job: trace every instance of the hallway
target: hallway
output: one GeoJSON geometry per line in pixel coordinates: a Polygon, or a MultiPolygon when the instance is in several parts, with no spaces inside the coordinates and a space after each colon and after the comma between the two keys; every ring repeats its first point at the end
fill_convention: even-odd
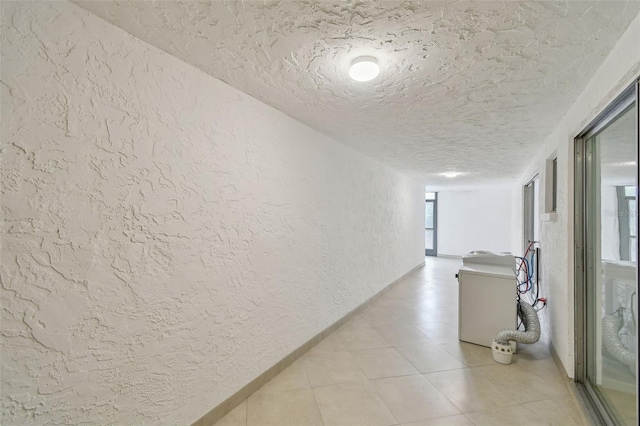
{"type": "Polygon", "coordinates": [[[425,266],[411,274],[371,303],[218,422],[215,426],[322,425],[413,425],[579,425],[585,422],[552,358],[545,339],[531,346],[520,345],[511,365],[500,365],[494,362],[489,348],[459,342],[457,338],[457,283],[455,276],[461,262],[457,259],[427,257],[425,266]]]}

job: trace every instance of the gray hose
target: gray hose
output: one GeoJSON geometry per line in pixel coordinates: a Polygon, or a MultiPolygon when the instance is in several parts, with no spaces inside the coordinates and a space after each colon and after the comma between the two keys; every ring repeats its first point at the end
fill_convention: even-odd
{"type": "Polygon", "coordinates": [[[493,342],[503,345],[509,345],[510,341],[529,344],[535,343],[539,340],[541,332],[540,323],[535,309],[529,304],[521,300],[518,305],[518,314],[524,324],[526,332],[520,331],[513,329],[504,329],[498,332],[493,342]]]}
{"type": "Polygon", "coordinates": [[[623,322],[622,318],[617,315],[605,315],[602,321],[602,331],[603,343],[607,351],[615,358],[622,363],[634,369],[636,364],[636,354],[625,347],[620,340],[618,333],[622,326],[623,322]]]}

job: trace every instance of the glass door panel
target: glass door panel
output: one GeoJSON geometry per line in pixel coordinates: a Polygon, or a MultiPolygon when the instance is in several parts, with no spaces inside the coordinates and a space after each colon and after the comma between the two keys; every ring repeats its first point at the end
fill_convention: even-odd
{"type": "Polygon", "coordinates": [[[433,250],[434,248],[434,233],[433,229],[425,229],[425,249],[428,250],[433,250]]]}
{"type": "Polygon", "coordinates": [[[606,412],[604,416],[615,424],[637,424],[636,398],[637,380],[636,362],[637,354],[637,306],[636,203],[637,181],[636,168],[637,130],[636,117],[637,113],[635,103],[612,120],[598,133],[586,140],[585,209],[586,276],[585,299],[585,346],[586,354],[585,386],[606,412]]]}
{"type": "Polygon", "coordinates": [[[430,256],[437,256],[437,193],[426,193],[425,208],[425,255],[430,256]]]}

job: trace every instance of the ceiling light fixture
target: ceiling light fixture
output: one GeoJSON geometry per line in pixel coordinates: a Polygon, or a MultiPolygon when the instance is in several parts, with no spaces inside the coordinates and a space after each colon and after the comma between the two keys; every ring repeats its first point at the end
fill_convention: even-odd
{"type": "Polygon", "coordinates": [[[377,77],[380,71],[376,58],[369,56],[363,56],[357,58],[352,62],[351,67],[349,71],[349,75],[352,79],[356,81],[363,82],[372,80],[377,77]]]}
{"type": "Polygon", "coordinates": [[[461,174],[462,173],[454,172],[445,172],[447,173],[442,173],[442,175],[448,178],[453,178],[461,174]]]}

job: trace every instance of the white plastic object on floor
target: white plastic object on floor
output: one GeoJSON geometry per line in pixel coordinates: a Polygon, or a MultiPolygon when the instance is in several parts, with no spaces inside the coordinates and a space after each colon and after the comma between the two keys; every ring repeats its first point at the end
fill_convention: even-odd
{"type": "Polygon", "coordinates": [[[512,363],[512,359],[513,351],[511,343],[506,345],[497,343],[494,339],[492,343],[492,348],[493,358],[496,362],[507,365],[512,363]]]}

